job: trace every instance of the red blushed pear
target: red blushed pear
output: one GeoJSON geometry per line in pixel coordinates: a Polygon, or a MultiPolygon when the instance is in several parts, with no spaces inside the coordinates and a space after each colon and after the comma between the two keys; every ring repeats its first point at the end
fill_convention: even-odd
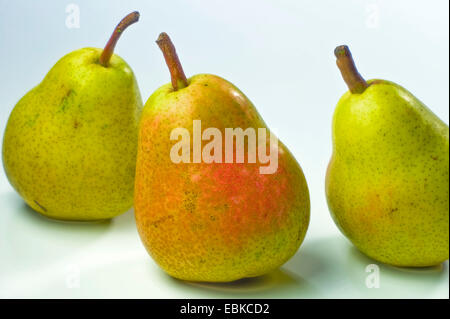
{"type": "Polygon", "coordinates": [[[161,268],[173,277],[191,281],[226,282],[265,274],[279,267],[295,254],[303,240],[308,227],[310,211],[310,202],[307,184],[300,166],[286,147],[274,137],[248,98],[231,83],[215,75],[201,74],[186,78],[174,47],[167,34],[162,33],[156,42],[162,51],[171,75],[171,83],[162,86],[151,95],[143,110],[139,132],[135,190],[135,213],[138,230],[145,247],[161,268]],[[235,133],[234,137],[227,134],[227,128],[235,133]],[[246,134],[245,138],[239,134],[239,128],[246,134]],[[201,122],[201,132],[196,128],[201,122]]]}
{"type": "Polygon", "coordinates": [[[333,120],[333,152],[326,178],[326,192],[331,215],[343,234],[362,252],[378,261],[396,266],[413,267],[436,266],[449,258],[449,127],[428,108],[407,90],[397,84],[384,80],[373,80],[365,81],[356,68],[348,46],[338,46],[335,51],[338,66],[349,89],[341,98],[336,107],[333,120]]]}
{"type": "Polygon", "coordinates": [[[3,163],[6,174],[12,186],[33,209],[48,217],[66,220],[80,220],[84,221],[108,219],[127,211],[132,207],[139,117],[142,107],[142,101],[136,80],[132,70],[124,60],[113,53],[117,41],[127,27],[138,21],[139,13],[133,12],[128,15],[118,24],[104,49],[96,48],[84,48],[71,52],[59,60],[48,73],[41,83],[26,94],[15,106],[9,118],[4,135],[3,148],[3,163]]]}

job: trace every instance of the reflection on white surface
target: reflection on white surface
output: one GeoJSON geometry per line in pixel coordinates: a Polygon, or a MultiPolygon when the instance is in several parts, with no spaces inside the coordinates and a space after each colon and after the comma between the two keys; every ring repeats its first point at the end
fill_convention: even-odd
{"type": "Polygon", "coordinates": [[[340,234],[324,237],[307,236],[298,253],[280,269],[261,277],[245,279],[230,283],[197,283],[183,282],[168,276],[152,261],[140,241],[135,225],[133,211],[128,212],[109,222],[93,223],[71,223],[54,221],[41,216],[27,207],[18,195],[11,191],[0,195],[0,205],[3,209],[0,215],[0,297],[5,298],[114,298],[343,298],[347,297],[358,298],[448,298],[448,262],[440,266],[421,269],[402,269],[378,264],[360,253],[340,234]],[[367,276],[366,267],[371,264],[377,264],[380,269],[380,288],[367,288],[366,283],[367,276]]]}

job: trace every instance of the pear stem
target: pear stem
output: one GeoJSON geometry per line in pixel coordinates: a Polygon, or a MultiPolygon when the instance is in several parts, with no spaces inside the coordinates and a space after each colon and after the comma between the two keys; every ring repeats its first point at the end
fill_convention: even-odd
{"type": "Polygon", "coordinates": [[[363,93],[368,86],[367,82],[364,79],[359,73],[356,67],[351,53],[347,45],[343,45],[336,47],[334,53],[337,59],[336,63],[341,73],[343,78],[352,94],[359,94],[363,93]]]}
{"type": "Polygon", "coordinates": [[[159,35],[159,36],[156,42],[159,47],[163,53],[165,60],[170,72],[171,76],[171,81],[174,91],[181,89],[188,86],[188,83],[182,67],[179,59],[177,55],[175,47],[172,42],[169,36],[164,32],[159,35]]]}
{"type": "Polygon", "coordinates": [[[114,30],[101,55],[99,60],[100,64],[104,66],[104,67],[108,67],[112,54],[113,56],[114,49],[121,35],[126,28],[139,20],[140,15],[138,11],[134,11],[122,19],[119,23],[114,30]]]}

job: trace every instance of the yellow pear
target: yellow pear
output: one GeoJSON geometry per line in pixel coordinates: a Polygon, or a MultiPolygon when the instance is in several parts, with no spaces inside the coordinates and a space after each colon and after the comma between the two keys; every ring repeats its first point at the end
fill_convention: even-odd
{"type": "Polygon", "coordinates": [[[3,163],[6,174],[12,186],[35,211],[52,218],[67,220],[98,220],[111,218],[126,211],[132,206],[138,127],[138,122],[142,106],[141,96],[132,70],[123,59],[113,53],[114,47],[125,28],[138,20],[139,12],[132,12],[118,24],[104,50],[93,48],[86,48],[75,51],[65,56],[56,63],[41,83],[26,94],[15,106],[9,118],[4,135],[3,148],[3,163]]]}
{"type": "Polygon", "coordinates": [[[331,214],[340,229],[360,251],[378,261],[396,266],[419,267],[436,265],[448,259],[449,255],[449,127],[420,101],[404,88],[394,83],[384,80],[364,80],[357,71],[348,47],[341,46],[336,49],[337,63],[350,90],[342,96],[335,110],[332,129],[333,137],[333,153],[329,166],[326,179],[326,193],[331,214]]]}

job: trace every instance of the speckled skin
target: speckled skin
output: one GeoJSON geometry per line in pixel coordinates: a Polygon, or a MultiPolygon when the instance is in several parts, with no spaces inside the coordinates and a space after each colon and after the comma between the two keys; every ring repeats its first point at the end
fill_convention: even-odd
{"type": "Polygon", "coordinates": [[[352,94],[348,91],[341,99],[336,108],[333,124],[333,136],[334,148],[326,179],[326,192],[331,213],[340,230],[348,237],[359,250],[378,261],[396,266],[419,267],[436,265],[449,258],[449,128],[424,105],[405,89],[391,82],[380,80],[372,80],[369,87],[361,94],[352,94]]]}
{"type": "Polygon", "coordinates": [[[308,188],[301,168],[285,146],[280,143],[278,171],[271,175],[259,175],[260,163],[252,164],[191,163],[173,164],[170,158],[170,149],[175,142],[169,139],[171,129],[178,127],[187,128],[192,133],[193,120],[201,119],[203,130],[209,127],[216,127],[224,134],[224,127],[258,128],[266,126],[253,105],[242,92],[233,85],[220,77],[202,74],[190,78],[188,87],[174,93],[170,84],[162,86],[151,96],[145,105],[140,125],[135,195],[135,212],[138,231],[145,246],[152,257],[167,273],[176,278],[192,281],[225,282],[264,274],[280,266],[295,253],[303,240],[308,226],[310,207],[308,188]]]}
{"type": "Polygon", "coordinates": [[[66,220],[95,220],[111,218],[128,210],[132,205],[139,116],[142,108],[142,102],[138,87],[131,69],[119,56],[113,54],[109,67],[105,68],[97,62],[102,50],[94,48],[85,48],[73,52],[60,59],[39,85],[27,93],[17,104],[11,114],[6,127],[3,144],[3,163],[6,174],[11,184],[29,205],[38,212],[49,217],[66,220]]]}

